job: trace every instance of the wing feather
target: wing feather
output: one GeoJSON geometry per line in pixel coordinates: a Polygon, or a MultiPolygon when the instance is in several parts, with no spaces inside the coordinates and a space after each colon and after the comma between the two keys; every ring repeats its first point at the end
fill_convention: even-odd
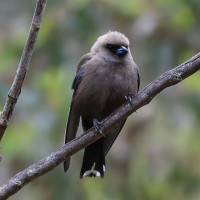
{"type": "Polygon", "coordinates": [[[122,121],[119,124],[114,127],[113,128],[111,132],[107,135],[106,136],[104,140],[103,146],[103,150],[105,157],[106,155],[110,149],[116,139],[124,125],[126,121],[126,119],[122,121]]]}
{"type": "MultiPolygon", "coordinates": [[[[81,58],[77,67],[77,72],[72,85],[72,88],[74,91],[71,104],[69,111],[68,117],[65,134],[65,144],[69,142],[75,138],[76,136],[76,135],[80,120],[80,116],[76,111],[75,106],[73,103],[73,98],[77,91],[80,84],[81,84],[82,76],[84,72],[84,65],[85,65],[87,61],[91,59],[91,54],[87,54],[81,58]]],[[[70,162],[70,158],[64,162],[64,171],[66,172],[69,168],[70,162]]]]}

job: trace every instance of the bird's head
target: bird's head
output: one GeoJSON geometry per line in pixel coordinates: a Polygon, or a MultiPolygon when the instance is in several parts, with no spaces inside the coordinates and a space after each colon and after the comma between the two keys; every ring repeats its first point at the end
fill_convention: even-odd
{"type": "Polygon", "coordinates": [[[97,54],[103,58],[107,61],[117,63],[121,63],[132,58],[131,55],[129,48],[129,41],[127,37],[125,37],[125,35],[119,32],[115,31],[111,31],[99,37],[93,46],[92,45],[91,51],[92,53],[97,54]]]}

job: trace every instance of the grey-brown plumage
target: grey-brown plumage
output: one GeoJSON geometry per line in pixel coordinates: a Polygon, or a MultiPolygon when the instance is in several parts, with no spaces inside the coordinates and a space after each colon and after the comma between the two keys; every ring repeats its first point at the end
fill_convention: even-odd
{"type": "MultiPolygon", "coordinates": [[[[97,122],[105,118],[126,101],[125,97],[132,93],[133,95],[137,93],[139,86],[139,75],[137,66],[133,60],[129,47],[129,41],[123,34],[116,32],[109,32],[98,38],[88,54],[84,55],[80,60],[77,68],[77,72],[72,87],[74,90],[66,129],[65,144],[75,138],[80,119],[81,116],[83,129],[85,131],[92,127],[97,122]]],[[[126,120],[123,120],[112,132],[85,148],[83,162],[80,174],[80,177],[87,176],[104,176],[105,166],[105,156],[111,147],[114,141],[118,135],[126,120]]],[[[64,162],[64,170],[67,171],[71,160],[69,159],[64,162]]]]}

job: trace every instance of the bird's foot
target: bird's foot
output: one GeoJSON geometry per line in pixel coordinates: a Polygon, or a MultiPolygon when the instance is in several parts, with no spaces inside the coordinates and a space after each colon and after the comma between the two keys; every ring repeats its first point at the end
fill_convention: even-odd
{"type": "Polygon", "coordinates": [[[135,95],[130,92],[126,97],[125,95],[125,99],[132,107],[133,105],[132,100],[134,96],[135,95]]]}
{"type": "Polygon", "coordinates": [[[105,135],[100,128],[101,123],[95,118],[93,118],[93,124],[96,132],[100,133],[104,138],[105,136],[105,135]]]}

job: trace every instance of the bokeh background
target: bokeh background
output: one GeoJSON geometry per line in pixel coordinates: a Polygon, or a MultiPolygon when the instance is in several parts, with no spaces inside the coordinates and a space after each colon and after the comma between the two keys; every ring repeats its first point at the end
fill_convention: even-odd
{"type": "MultiPolygon", "coordinates": [[[[71,86],[75,73],[75,69],[79,59],[83,54],[87,53],[97,37],[110,30],[117,30],[124,33],[130,40],[133,57],[140,69],[141,89],[161,74],[183,62],[195,54],[200,50],[200,0],[108,0],[49,0],[40,32],[27,76],[23,86],[22,92],[15,109],[9,126],[1,143],[0,153],[3,158],[0,164],[0,185],[4,184],[10,177],[62,146],[67,115],[72,95],[71,86]]],[[[64,174],[62,165],[28,185],[9,199],[46,200],[63,200],[67,199],[96,200],[100,199],[109,200],[179,200],[200,200],[200,73],[199,72],[177,85],[167,89],[160,94],[148,105],[139,110],[130,117],[107,157],[107,169],[104,179],[79,179],[83,150],[73,156],[70,170],[64,174]]],[[[0,0],[0,110],[2,110],[7,94],[13,80],[22,51],[28,34],[36,0],[0,0]]]]}

